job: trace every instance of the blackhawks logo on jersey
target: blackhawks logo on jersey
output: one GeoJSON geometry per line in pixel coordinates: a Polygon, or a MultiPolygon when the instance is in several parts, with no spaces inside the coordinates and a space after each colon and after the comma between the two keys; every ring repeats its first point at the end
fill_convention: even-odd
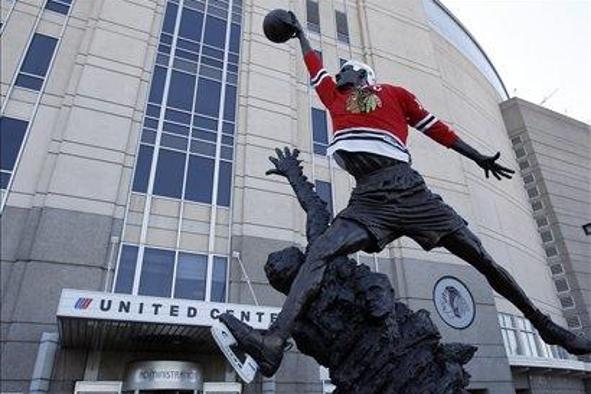
{"type": "Polygon", "coordinates": [[[346,102],[346,110],[351,113],[368,113],[373,111],[382,106],[382,102],[378,95],[371,88],[366,87],[362,88],[354,88],[349,95],[346,102]]]}

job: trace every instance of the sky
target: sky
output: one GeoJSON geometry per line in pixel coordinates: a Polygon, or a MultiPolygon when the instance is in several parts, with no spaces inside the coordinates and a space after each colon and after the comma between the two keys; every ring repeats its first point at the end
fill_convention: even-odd
{"type": "Polygon", "coordinates": [[[545,98],[543,106],[552,110],[591,124],[591,0],[440,0],[457,17],[476,39],[491,60],[504,82],[510,96],[516,96],[540,105],[545,98]]]}

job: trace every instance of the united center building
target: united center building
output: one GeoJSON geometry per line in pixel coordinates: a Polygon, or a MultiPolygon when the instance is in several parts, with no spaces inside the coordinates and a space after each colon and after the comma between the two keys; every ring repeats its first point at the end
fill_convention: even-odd
{"type": "MultiPolygon", "coordinates": [[[[334,73],[348,59],[364,60],[376,69],[378,81],[403,85],[416,94],[427,108],[478,149],[490,153],[501,151],[504,166],[520,167],[508,132],[519,133],[518,127],[505,126],[500,105],[509,98],[493,65],[471,35],[438,0],[333,0],[327,1],[211,0],[2,0],[1,116],[2,334],[1,392],[110,393],[129,392],[320,393],[331,391],[326,371],[295,349],[288,353],[278,374],[272,379],[257,378],[249,387],[241,384],[213,343],[209,329],[221,312],[230,311],[257,328],[264,329],[275,319],[284,298],[270,287],[262,270],[268,254],[290,245],[305,246],[305,218],[288,183],[265,175],[274,147],[297,147],[302,153],[306,173],[334,213],[345,206],[355,181],[324,155],[329,141],[330,120],[310,85],[297,43],[273,44],[263,36],[261,26],[267,11],[280,7],[295,10],[329,71],[334,73]]],[[[513,306],[492,291],[480,274],[440,248],[427,254],[413,241],[404,237],[376,255],[357,254],[358,261],[389,276],[399,298],[415,309],[427,309],[447,340],[474,343],[480,348],[469,365],[471,393],[584,393],[591,365],[544,343],[513,306]],[[471,306],[455,319],[440,288],[441,281],[458,288],[471,306]]],[[[412,130],[409,143],[414,167],[423,174],[429,186],[465,217],[492,255],[515,276],[536,303],[564,326],[573,319],[551,274],[547,246],[541,238],[521,176],[502,183],[485,179],[479,167],[412,130]]],[[[581,265],[571,258],[566,266],[578,305],[576,330],[589,332],[588,275],[579,275],[581,265]]],[[[580,237],[579,251],[589,247],[589,238],[580,237]]]]}

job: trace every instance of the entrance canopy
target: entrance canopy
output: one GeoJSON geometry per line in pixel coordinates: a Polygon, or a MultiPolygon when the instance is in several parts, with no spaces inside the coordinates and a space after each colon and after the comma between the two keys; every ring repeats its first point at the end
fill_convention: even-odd
{"type": "Polygon", "coordinates": [[[187,351],[187,346],[197,345],[201,350],[216,349],[210,333],[210,327],[215,324],[220,313],[230,312],[257,329],[266,329],[275,320],[280,309],[275,307],[268,307],[240,304],[220,303],[178,299],[142,296],[81,290],[63,289],[57,311],[57,317],[61,344],[65,347],[110,350],[148,350],[187,351]]]}

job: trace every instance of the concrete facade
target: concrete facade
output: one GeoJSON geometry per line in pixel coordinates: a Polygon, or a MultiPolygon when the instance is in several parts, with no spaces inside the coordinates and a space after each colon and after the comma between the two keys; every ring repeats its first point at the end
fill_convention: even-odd
{"type": "Polygon", "coordinates": [[[583,226],[590,222],[591,206],[590,194],[591,190],[591,127],[586,124],[520,99],[513,98],[501,104],[501,109],[520,164],[521,171],[531,204],[541,203],[541,207],[536,206],[534,214],[546,253],[548,264],[551,268],[555,283],[555,289],[559,295],[569,327],[574,330],[589,335],[591,331],[591,273],[589,263],[591,259],[591,238],[585,233],[583,226]]]}
{"type": "MultiPolygon", "coordinates": [[[[306,1],[254,0],[219,2],[241,27],[235,127],[231,158],[231,204],[227,205],[165,196],[154,193],[156,163],[153,159],[146,193],[133,190],[137,169],[156,65],[160,65],[162,31],[167,7],[209,7],[210,3],[187,0],[74,0],[67,15],[45,9],[46,0],[2,1],[2,63],[1,72],[2,116],[26,121],[30,124],[7,188],[2,188],[1,245],[2,324],[0,392],[29,392],[42,333],[58,331],[56,312],[62,288],[112,292],[121,278],[122,245],[137,247],[141,256],[147,248],[204,256],[208,262],[205,301],[213,300],[212,262],[216,256],[227,259],[225,302],[280,306],[284,299],[268,285],[262,269],[268,253],[290,245],[305,246],[305,224],[302,212],[287,182],[263,175],[269,167],[267,158],[278,145],[299,148],[307,176],[331,183],[334,211],[344,208],[355,181],[326,157],[314,153],[310,109],[323,107],[311,88],[297,43],[271,44],[262,34],[261,23],[269,9],[289,8],[306,21],[306,1]],[[60,39],[41,91],[25,89],[15,83],[33,32],[60,39]],[[256,299],[250,291],[241,264],[249,277],[256,299]]],[[[501,164],[514,168],[519,166],[509,137],[499,103],[507,97],[490,78],[492,66],[470,58],[469,50],[480,50],[460,24],[435,1],[324,0],[319,2],[320,33],[310,33],[311,42],[322,54],[327,70],[336,72],[340,58],[363,60],[375,68],[379,82],[399,83],[415,93],[429,110],[455,129],[468,142],[486,153],[502,152],[501,164]],[[337,38],[335,10],[347,14],[349,43],[337,38]],[[459,41],[446,34],[446,27],[464,32],[459,41]]],[[[467,341],[480,347],[468,369],[472,376],[470,389],[478,393],[541,392],[546,374],[526,388],[506,352],[507,338],[499,323],[499,313],[519,317],[518,311],[492,290],[475,270],[440,248],[427,253],[410,239],[398,239],[377,255],[358,254],[359,261],[389,276],[400,298],[412,308],[427,308],[447,341],[467,341]],[[476,303],[476,321],[462,331],[447,326],[435,311],[432,292],[437,279],[450,274],[467,285],[476,303]]],[[[414,167],[422,173],[430,187],[465,218],[493,257],[516,277],[533,300],[559,323],[570,317],[561,307],[525,189],[519,177],[498,183],[486,179],[476,165],[414,131],[409,132],[414,167]]],[[[206,381],[236,381],[218,352],[198,347],[175,352],[142,350],[57,347],[48,392],[73,392],[76,381],[123,381],[126,365],[135,360],[188,360],[202,364],[206,381]]],[[[243,393],[319,393],[323,391],[317,363],[292,349],[275,379],[244,386],[243,393]]],[[[564,375],[551,387],[569,387],[569,393],[584,393],[582,377],[564,375]]],[[[584,284],[590,277],[580,274],[571,284],[576,302],[590,298],[584,284]]],[[[213,195],[220,191],[220,139],[216,143],[213,195]]],[[[132,294],[140,296],[142,258],[135,261],[132,294]]],[[[573,271],[585,271],[583,257],[570,258],[573,271]]],[[[232,76],[226,49],[222,85],[232,76]]],[[[177,14],[172,47],[176,49],[182,16],[177,14]]],[[[554,369],[568,372],[560,357],[551,357],[554,369]]],[[[577,174],[580,157],[565,172],[577,174]]],[[[583,324],[588,324],[588,308],[580,314],[583,324]]],[[[584,187],[571,186],[581,194],[577,200],[584,200],[584,187]]],[[[170,90],[164,89],[163,108],[170,90]]],[[[162,135],[162,112],[157,130],[162,135]]]]}

